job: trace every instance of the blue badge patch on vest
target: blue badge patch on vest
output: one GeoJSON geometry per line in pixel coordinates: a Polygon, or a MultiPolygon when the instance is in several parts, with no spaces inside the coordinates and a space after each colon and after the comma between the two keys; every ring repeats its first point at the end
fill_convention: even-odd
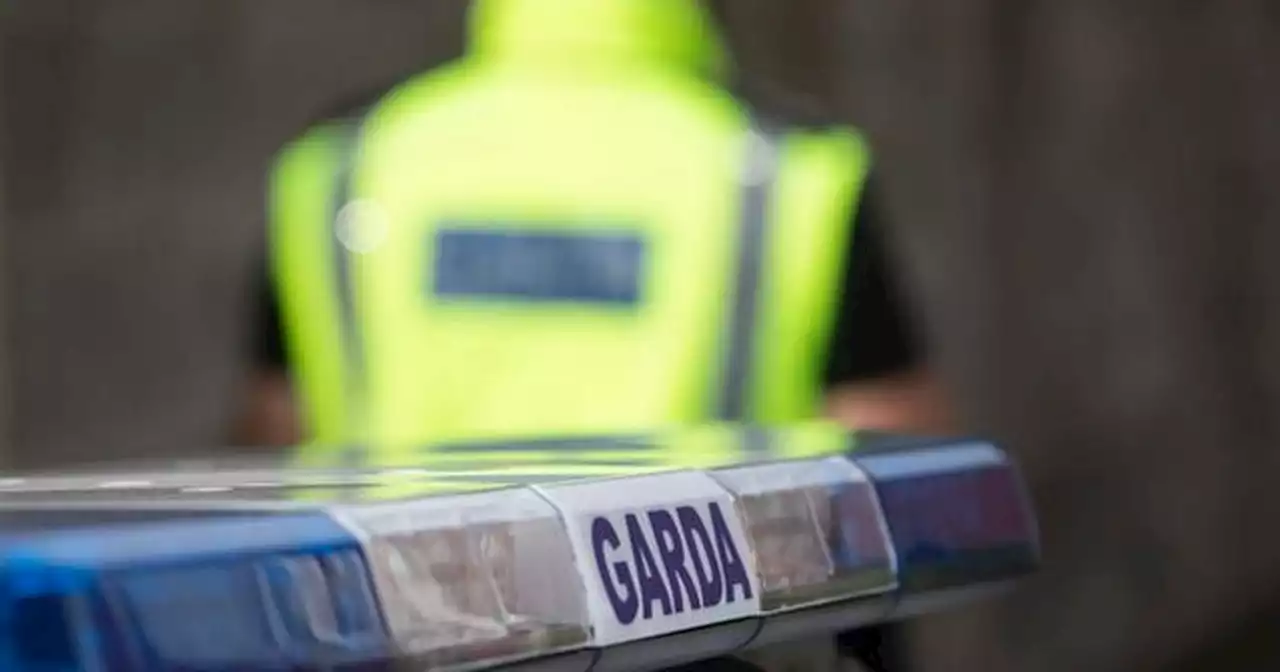
{"type": "Polygon", "coordinates": [[[487,301],[548,303],[557,302],[622,305],[639,303],[643,270],[647,255],[645,240],[637,234],[621,232],[582,232],[513,230],[509,228],[444,225],[436,230],[434,244],[435,254],[431,293],[440,298],[487,301]]]}

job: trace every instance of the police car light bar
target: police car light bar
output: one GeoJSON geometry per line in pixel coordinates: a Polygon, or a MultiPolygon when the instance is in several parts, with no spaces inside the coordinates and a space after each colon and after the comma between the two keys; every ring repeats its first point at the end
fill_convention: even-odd
{"type": "MultiPolygon", "coordinates": [[[[474,471],[440,471],[426,462],[414,470],[364,471],[359,480],[381,493],[325,499],[308,487],[307,473],[264,474],[249,487],[237,488],[234,477],[213,472],[130,483],[116,474],[109,489],[87,476],[72,489],[48,479],[0,480],[0,669],[12,672],[306,670],[466,670],[494,667],[565,671],[653,669],[769,644],[933,611],[1034,571],[1040,556],[1034,521],[1016,470],[1001,451],[981,441],[916,441],[866,435],[845,455],[743,452],[739,464],[707,469],[641,469],[629,476],[554,478],[528,486],[528,474],[474,489],[474,471]],[[389,480],[404,486],[405,477],[419,488],[384,490],[389,480]]],[[[786,431],[773,435],[771,446],[787,446],[786,431]]]]}

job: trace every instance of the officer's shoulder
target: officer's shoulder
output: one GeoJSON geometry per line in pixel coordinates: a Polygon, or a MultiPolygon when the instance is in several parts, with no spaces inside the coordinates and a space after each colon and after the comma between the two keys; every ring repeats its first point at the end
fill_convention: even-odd
{"type": "Polygon", "coordinates": [[[756,124],[763,127],[789,133],[822,135],[849,132],[853,130],[849,125],[842,123],[833,116],[826,114],[819,110],[795,105],[789,107],[776,105],[765,106],[753,104],[746,107],[749,115],[756,124]]]}
{"type": "Polygon", "coordinates": [[[782,91],[759,83],[747,82],[735,86],[735,93],[748,113],[757,124],[776,129],[799,133],[825,134],[852,132],[852,127],[843,121],[826,106],[809,97],[782,91]]]}
{"type": "Polygon", "coordinates": [[[757,95],[740,96],[752,125],[780,139],[790,148],[788,154],[792,167],[798,169],[802,167],[852,178],[865,173],[872,160],[872,154],[869,144],[859,130],[830,112],[823,106],[799,96],[757,95]]]}
{"type": "Polygon", "coordinates": [[[834,162],[855,166],[865,162],[869,154],[869,147],[861,132],[851,125],[824,113],[815,106],[806,107],[800,104],[794,104],[789,107],[748,105],[747,110],[753,126],[786,141],[788,145],[800,151],[799,156],[805,156],[823,163],[834,162]]]}
{"type": "Polygon", "coordinates": [[[395,86],[382,86],[359,92],[354,95],[347,96],[328,108],[323,116],[315,120],[316,124],[331,122],[347,122],[360,119],[383,100],[388,93],[393,90],[395,86]]]}
{"type": "Polygon", "coordinates": [[[800,154],[825,163],[833,161],[839,164],[857,166],[866,162],[870,152],[868,144],[859,130],[824,110],[821,106],[807,102],[802,99],[783,99],[763,102],[751,101],[746,104],[746,109],[751,118],[753,125],[779,137],[786,138],[788,144],[796,148],[805,148],[800,154]]]}
{"type": "Polygon", "coordinates": [[[425,107],[434,107],[440,100],[442,95],[459,87],[476,83],[477,65],[466,59],[459,59],[438,66],[401,82],[387,92],[377,104],[376,113],[383,118],[419,111],[425,107]]]}

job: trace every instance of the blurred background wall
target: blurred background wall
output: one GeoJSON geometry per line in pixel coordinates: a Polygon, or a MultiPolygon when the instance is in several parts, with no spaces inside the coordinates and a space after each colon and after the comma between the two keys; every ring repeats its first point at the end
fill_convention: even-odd
{"type": "Polygon", "coordinates": [[[848,37],[862,124],[877,145],[894,235],[935,338],[934,356],[971,428],[1012,448],[1031,481],[1045,542],[1044,570],[1005,599],[923,621],[935,670],[1011,671],[1280,670],[1280,539],[1273,532],[1280,517],[1280,195],[1280,5],[1271,0],[1218,3],[1157,3],[1116,0],[979,0],[963,3],[861,0],[848,37]]]}
{"type": "Polygon", "coordinates": [[[4,279],[7,286],[13,462],[25,467],[91,459],[207,452],[221,441],[244,365],[250,284],[262,241],[262,179],[272,151],[337,97],[442,60],[459,51],[460,2],[217,0],[34,0],[13,5],[4,19],[4,157],[7,179],[4,279]]]}
{"type": "MultiPolygon", "coordinates": [[[[10,403],[7,392],[9,378],[9,359],[7,315],[8,309],[7,288],[5,232],[7,223],[7,202],[5,192],[5,160],[7,140],[5,117],[5,106],[0,103],[0,469],[8,463],[11,450],[9,414],[10,403]]],[[[3,63],[0,60],[0,100],[2,100],[5,81],[3,63]]],[[[3,49],[3,32],[0,32],[0,50],[3,49]]]]}
{"type": "MultiPolygon", "coordinates": [[[[262,184],[270,156],[280,145],[336,100],[439,63],[461,51],[464,2],[456,0],[9,0],[0,26],[5,180],[3,267],[5,347],[11,366],[0,370],[11,392],[10,459],[15,466],[47,466],[71,461],[206,453],[223,440],[245,363],[251,286],[262,243],[262,184]]],[[[740,56],[757,77],[817,99],[831,96],[833,77],[819,65],[830,44],[813,38],[824,0],[726,2],[740,56]]]]}

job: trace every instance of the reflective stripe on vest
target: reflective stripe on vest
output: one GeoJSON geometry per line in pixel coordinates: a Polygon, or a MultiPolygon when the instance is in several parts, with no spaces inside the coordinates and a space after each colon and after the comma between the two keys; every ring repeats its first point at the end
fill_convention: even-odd
{"type": "Polygon", "coordinates": [[[356,235],[359,224],[359,211],[352,196],[354,185],[354,173],[363,125],[363,115],[342,124],[338,153],[338,159],[331,205],[332,232],[329,239],[333,248],[334,271],[343,354],[346,366],[344,397],[357,426],[363,427],[366,419],[366,373],[363,338],[356,311],[351,252],[348,248],[349,241],[356,235]]]}
{"type": "Polygon", "coordinates": [[[772,193],[777,177],[779,135],[772,130],[753,125],[746,138],[747,147],[740,177],[740,195],[737,254],[726,339],[727,345],[718,400],[717,418],[724,421],[742,421],[749,417],[758,316],[761,302],[761,283],[772,193]]]}

